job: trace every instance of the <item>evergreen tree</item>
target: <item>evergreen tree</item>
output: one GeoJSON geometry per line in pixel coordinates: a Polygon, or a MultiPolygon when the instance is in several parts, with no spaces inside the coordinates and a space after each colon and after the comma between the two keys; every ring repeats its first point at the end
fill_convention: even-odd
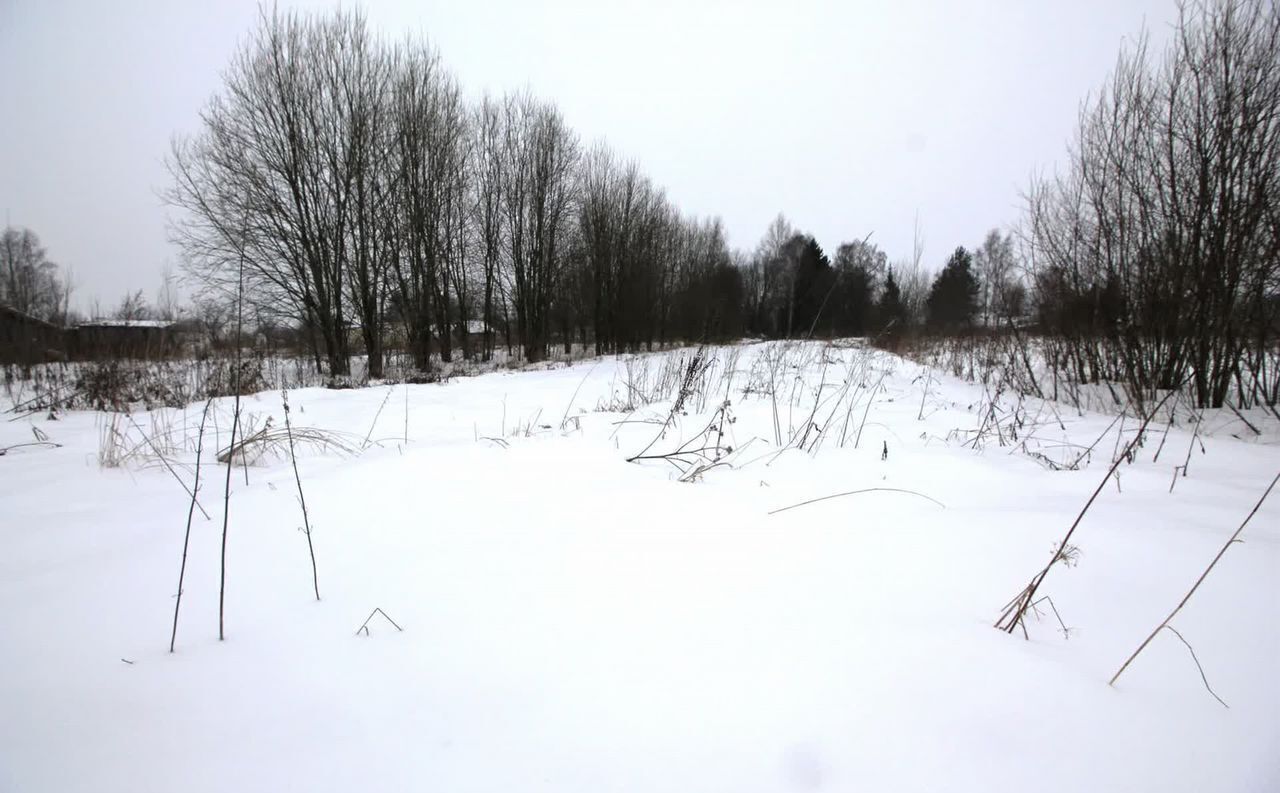
{"type": "Polygon", "coordinates": [[[798,246],[793,299],[792,320],[790,330],[793,335],[807,336],[819,318],[832,287],[834,275],[828,258],[813,237],[808,237],[798,246]]]}
{"type": "Polygon", "coordinates": [[[878,306],[878,321],[883,331],[891,333],[902,332],[907,322],[907,314],[905,306],[902,302],[900,288],[894,276],[892,268],[889,267],[883,291],[878,306]]]}
{"type": "Polygon", "coordinates": [[[928,320],[931,327],[942,330],[953,330],[971,325],[977,309],[980,287],[973,270],[972,255],[962,246],[956,249],[932,285],[927,302],[928,320]]]}

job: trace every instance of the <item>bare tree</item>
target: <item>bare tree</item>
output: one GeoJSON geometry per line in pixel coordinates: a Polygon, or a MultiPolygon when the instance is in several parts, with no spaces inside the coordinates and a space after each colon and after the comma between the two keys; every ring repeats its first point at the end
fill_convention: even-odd
{"type": "Polygon", "coordinates": [[[927,317],[927,302],[930,290],[931,281],[929,273],[924,266],[923,259],[925,247],[925,238],[923,228],[917,214],[913,223],[913,240],[910,258],[897,260],[893,267],[893,271],[899,292],[899,300],[904,316],[905,324],[913,326],[923,325],[927,317]]]}
{"type": "Polygon", "coordinates": [[[9,227],[5,229],[0,239],[0,304],[32,316],[56,322],[64,321],[68,311],[71,290],[69,278],[59,277],[57,265],[48,259],[47,253],[36,234],[29,229],[9,227]]]}
{"type": "Polygon", "coordinates": [[[483,323],[482,358],[486,361],[490,360],[494,347],[493,329],[497,320],[495,300],[500,299],[499,270],[502,259],[504,227],[502,209],[503,164],[502,107],[486,95],[474,110],[471,126],[470,165],[473,175],[471,182],[473,200],[472,207],[473,217],[472,226],[478,239],[478,252],[483,283],[481,318],[483,323]]]}
{"type": "Polygon", "coordinates": [[[333,140],[349,181],[342,187],[348,196],[350,214],[346,281],[350,304],[358,320],[366,354],[368,378],[383,377],[384,314],[387,300],[389,274],[397,259],[397,220],[395,208],[394,140],[391,133],[391,95],[395,64],[393,55],[380,48],[361,27],[358,19],[351,20],[352,30],[335,30],[339,37],[334,45],[323,49],[327,78],[335,87],[345,128],[333,140]]]}
{"type": "Polygon", "coordinates": [[[546,355],[550,334],[550,309],[564,259],[574,197],[574,171],[578,158],[578,140],[554,105],[536,99],[526,92],[509,95],[504,101],[503,136],[503,211],[511,264],[512,296],[520,340],[527,361],[539,361],[546,355]]]}
{"type": "Polygon", "coordinates": [[[1269,0],[1217,0],[1182,4],[1174,42],[1159,62],[1149,55],[1145,36],[1124,51],[1105,89],[1083,107],[1067,172],[1035,183],[1027,198],[1040,319],[1049,331],[1069,341],[1062,361],[1078,379],[1124,381],[1139,398],[1188,380],[1199,405],[1219,407],[1233,394],[1242,403],[1267,397],[1256,378],[1273,345],[1280,274],[1280,248],[1275,207],[1280,201],[1280,13],[1269,0]]]}
{"type": "Polygon", "coordinates": [[[983,326],[989,327],[1010,316],[1015,292],[1017,265],[1013,235],[992,228],[987,234],[982,243],[974,253],[974,264],[980,283],[980,309],[983,326]]]}
{"type": "Polygon", "coordinates": [[[137,321],[151,318],[152,312],[141,289],[125,295],[113,313],[113,319],[125,321],[137,321]]]}
{"type": "Polygon", "coordinates": [[[161,285],[157,293],[152,312],[157,319],[169,321],[177,321],[181,316],[183,312],[177,290],[177,278],[166,264],[162,272],[161,279],[161,285]]]}
{"type": "Polygon", "coordinates": [[[394,265],[399,313],[404,321],[416,368],[429,370],[433,324],[445,360],[450,359],[450,279],[453,236],[451,221],[462,201],[461,192],[466,185],[461,176],[465,161],[466,113],[457,81],[442,66],[436,52],[425,43],[409,44],[401,57],[394,88],[394,134],[399,171],[396,179],[402,253],[394,265]]]}
{"type": "Polygon", "coordinates": [[[203,129],[195,138],[176,140],[167,163],[175,182],[166,197],[177,211],[172,236],[183,247],[187,269],[205,291],[229,295],[238,292],[238,263],[243,249],[245,292],[257,307],[285,303],[295,318],[312,330],[323,350],[331,376],[350,374],[344,287],[350,257],[356,177],[361,166],[360,145],[352,145],[352,128],[359,128],[360,93],[346,77],[369,54],[368,33],[363,16],[341,12],[325,17],[262,11],[259,25],[225,72],[223,92],[211,100],[202,115],[203,129]]]}
{"type": "Polygon", "coordinates": [[[783,214],[779,214],[770,225],[752,257],[749,271],[744,280],[750,305],[748,311],[750,329],[756,333],[774,336],[779,335],[785,327],[785,311],[791,295],[790,282],[785,261],[785,246],[795,235],[795,230],[783,214]]]}

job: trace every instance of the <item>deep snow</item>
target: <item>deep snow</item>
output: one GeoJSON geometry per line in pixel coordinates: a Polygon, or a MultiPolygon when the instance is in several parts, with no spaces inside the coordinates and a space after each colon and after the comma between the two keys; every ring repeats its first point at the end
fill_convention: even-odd
{"type": "MultiPolygon", "coordinates": [[[[85,412],[0,422],[0,447],[31,440],[34,425],[62,447],[19,449],[0,457],[0,791],[499,791],[1062,790],[1260,791],[1280,789],[1280,503],[1269,501],[1176,620],[1228,710],[1207,693],[1187,649],[1166,632],[1109,688],[1110,675],[1184,594],[1280,468],[1276,444],[1235,439],[1219,419],[1170,495],[1171,476],[1192,445],[1191,426],[1179,422],[1152,463],[1162,425],[1093,506],[1073,541],[1082,551],[1077,567],[1053,569],[1044,587],[1072,631],[1065,639],[1051,613],[1030,625],[1030,641],[991,628],[1001,608],[1043,564],[1107,468],[1117,438],[1104,437],[1082,471],[1051,471],[1015,446],[964,446],[980,418],[983,389],[877,351],[809,346],[741,346],[729,381],[730,353],[718,349],[706,392],[654,447],[666,451],[696,433],[728,394],[730,462],[687,484],[664,462],[625,463],[654,437],[674,395],[623,412],[636,391],[655,392],[664,360],[688,361],[685,351],[615,359],[427,385],[290,392],[295,424],[338,432],[362,454],[303,447],[298,462],[311,516],[323,601],[316,603],[291,466],[277,455],[233,472],[228,550],[227,641],[217,641],[218,558],[223,476],[207,438],[201,502],[213,519],[196,515],[176,655],[167,650],[188,497],[155,457],[112,469],[97,464],[107,416],[85,412]],[[778,423],[784,442],[809,414],[816,392],[833,402],[847,377],[852,428],[828,427],[818,451],[777,450],[772,399],[758,392],[765,358],[778,355],[778,423]],[[875,487],[910,489],[943,503],[885,490],[838,498],[772,515],[769,511],[830,493],[875,487]],[[369,637],[354,632],[377,606],[405,629],[374,619],[369,637]],[[868,410],[858,449],[852,436],[868,410]]],[[[1115,417],[1036,405],[1038,448],[1064,457],[1094,442],[1115,417]]],[[[133,417],[149,431],[167,430],[188,483],[201,405],[133,417]]],[[[254,422],[283,419],[277,392],[244,399],[254,422]]],[[[218,400],[214,413],[225,446],[231,400],[218,400]]]]}

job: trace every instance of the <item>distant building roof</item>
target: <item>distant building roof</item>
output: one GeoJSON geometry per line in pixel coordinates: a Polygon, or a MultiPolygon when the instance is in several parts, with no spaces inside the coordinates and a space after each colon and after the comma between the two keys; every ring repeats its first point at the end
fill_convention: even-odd
{"type": "Polygon", "coordinates": [[[111,327],[120,328],[124,327],[135,328],[167,328],[174,325],[174,321],[141,319],[131,320],[109,319],[95,319],[79,323],[78,327],[111,327]]]}

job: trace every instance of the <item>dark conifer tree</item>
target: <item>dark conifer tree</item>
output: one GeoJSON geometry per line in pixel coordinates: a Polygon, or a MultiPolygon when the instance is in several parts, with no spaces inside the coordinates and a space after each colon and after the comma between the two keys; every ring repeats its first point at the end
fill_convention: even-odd
{"type": "Polygon", "coordinates": [[[796,264],[791,331],[794,335],[807,336],[814,327],[823,309],[823,304],[829,295],[834,276],[828,257],[813,237],[808,237],[799,248],[796,264]]]}
{"type": "Polygon", "coordinates": [[[954,330],[971,326],[978,305],[979,283],[973,271],[972,255],[962,246],[957,248],[935,280],[931,288],[927,303],[929,326],[941,330],[954,330]]]}
{"type": "Polygon", "coordinates": [[[885,284],[878,306],[878,314],[877,321],[882,331],[890,333],[897,333],[902,331],[907,323],[907,313],[901,298],[901,292],[891,267],[887,273],[885,284]]]}

